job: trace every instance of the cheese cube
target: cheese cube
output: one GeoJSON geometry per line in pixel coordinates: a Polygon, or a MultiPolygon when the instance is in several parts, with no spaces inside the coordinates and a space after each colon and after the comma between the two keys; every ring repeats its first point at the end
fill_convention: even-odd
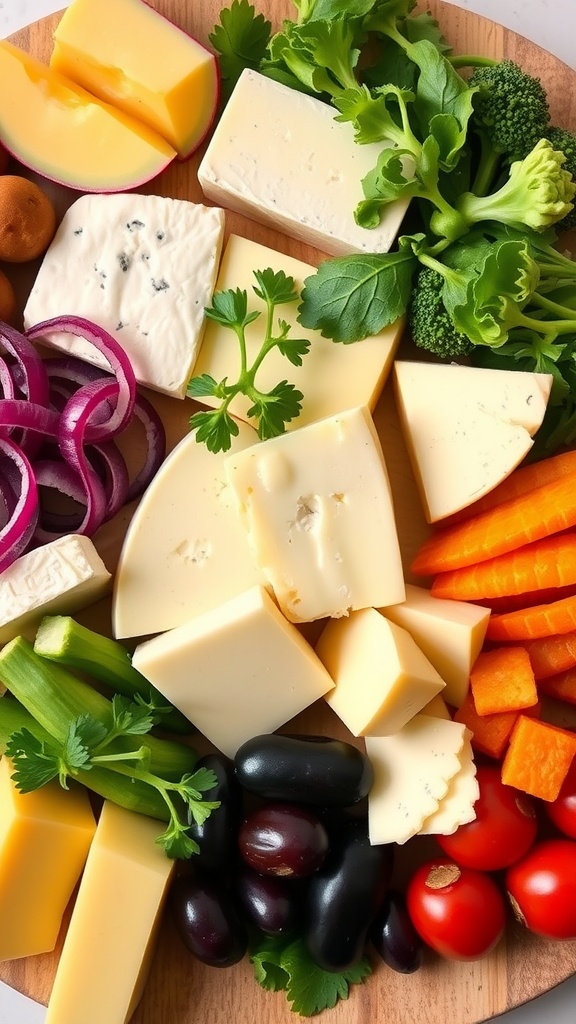
{"type": "MultiPolygon", "coordinates": [[[[225,452],[214,454],[196,440],[196,432],[190,432],[168,456],[144,495],[131,521],[122,549],[114,583],[113,626],[115,637],[143,636],[173,628],[264,581],[263,575],[254,564],[248,545],[246,533],[237,516],[234,499],[224,473],[225,452]],[[190,501],[191,486],[195,497],[190,501]]],[[[256,432],[245,423],[238,422],[239,433],[231,442],[231,452],[241,451],[259,441],[256,432]]]]}
{"type": "MultiPolygon", "coordinates": [[[[363,405],[374,408],[389,372],[400,340],[403,325],[400,321],[356,345],[335,344],[317,331],[303,329],[297,321],[298,302],[283,304],[280,310],[283,320],[292,326],[289,337],[308,339],[311,345],[300,366],[290,366],[288,372],[286,359],[276,348],[269,353],[258,372],[258,387],[266,392],[288,375],[289,379],[303,394],[302,407],[298,417],[286,425],[289,431],[351,407],[363,405]]],[[[264,342],[266,303],[252,292],[256,282],[254,271],[270,268],[293,278],[296,291],[300,294],[305,279],[314,273],[314,267],[238,235],[231,235],[224,251],[215,290],[242,288],[248,292],[249,309],[260,311],[260,317],[246,327],[247,362],[250,366],[264,342]]],[[[223,379],[236,380],[240,371],[240,347],[231,340],[230,330],[213,320],[208,320],[194,371],[195,375],[208,374],[218,381],[223,379]]],[[[237,395],[228,407],[233,414],[245,420],[252,402],[243,395],[237,395]]],[[[220,401],[209,396],[199,399],[204,405],[213,406],[220,401]]]]}
{"type": "MultiPolygon", "coordinates": [[[[83,195],[67,210],[40,267],[23,313],[26,328],[61,314],[74,314],[93,320],[110,333],[128,354],[138,382],[175,397],[183,398],[201,342],[205,324],[204,309],[211,301],[223,239],[224,211],[181,200],[152,195],[125,193],[83,195]]],[[[46,344],[109,370],[105,357],[85,339],[64,332],[50,332],[42,337],[46,344]]]]}
{"type": "Polygon", "coordinates": [[[239,79],[214,132],[198,171],[199,182],[208,199],[334,255],[356,252],[387,252],[392,245],[407,208],[407,202],[403,200],[391,204],[378,227],[365,230],[354,221],[354,210],[363,197],[361,180],[375,167],[384,143],[356,145],[352,124],[337,121],[338,112],[328,104],[246,68],[239,79]]]}
{"type": "Polygon", "coordinates": [[[406,597],[402,603],[379,609],[387,618],[407,630],[446,682],[443,698],[454,707],[460,707],[468,692],[470,671],[483,645],[490,614],[489,610],[468,602],[446,600],[433,597],[427,589],[406,583],[406,597]]]}
{"type": "Polygon", "coordinates": [[[334,684],[318,657],[296,628],[285,619],[268,593],[262,587],[252,587],[249,591],[175,629],[140,644],[134,652],[133,665],[196,725],[203,734],[227,756],[233,757],[241,744],[255,735],[272,732],[326,693],[334,684]]]}
{"type": "Polygon", "coordinates": [[[0,574],[0,643],[5,643],[25,631],[33,635],[40,620],[45,614],[70,614],[96,601],[109,591],[112,577],[89,537],[74,534],[60,537],[21,556],[0,574]]]}
{"type": "Polygon", "coordinates": [[[353,735],[385,735],[398,731],[437,694],[444,689],[445,683],[407,631],[387,621],[376,609],[369,608],[352,612],[348,617],[330,620],[324,629],[315,649],[336,685],[324,698],[353,735]]]}
{"type": "Polygon", "coordinates": [[[72,783],[66,792],[55,780],[31,793],[20,793],[12,779],[13,764],[4,755],[0,760],[0,961],[40,954],[54,949],[66,908],[85,863],[96,826],[86,790],[72,783]]]}
{"type": "Polygon", "coordinates": [[[380,442],[369,411],[362,406],[330,417],[293,432],[283,434],[226,459],[226,472],[237,499],[239,511],[248,532],[254,559],[272,586],[280,608],[290,621],[299,622],[344,615],[357,608],[396,603],[404,599],[405,589],[390,486],[380,442]]]}
{"type": "Polygon", "coordinates": [[[427,521],[435,522],[467,506],[495,487],[522,461],[533,445],[532,438],[543,421],[553,379],[550,374],[472,367],[463,365],[405,361],[398,360],[394,369],[394,384],[399,414],[409,454],[427,521]]]}
{"type": "Polygon", "coordinates": [[[453,834],[461,824],[466,824],[476,818],[475,804],[479,797],[479,787],[476,776],[476,766],[474,761],[471,743],[472,732],[466,728],[464,743],[459,755],[461,765],[460,769],[450,782],[446,795],[442,798],[436,811],[425,820],[418,834],[423,835],[442,835],[453,834]]]}
{"type": "Polygon", "coordinates": [[[450,782],[461,769],[460,755],[466,736],[466,729],[462,724],[418,713],[398,732],[389,736],[366,736],[366,751],[374,769],[374,782],[368,798],[369,835],[371,844],[404,843],[419,832],[426,820],[433,814],[448,791],[450,782]]]}
{"type": "Polygon", "coordinates": [[[175,865],[156,841],[165,828],[163,823],[125,809],[106,801],[103,806],[78,893],[57,969],[47,1011],[46,1024],[127,1024],[142,994],[154,950],[154,938],[167,890],[175,865]]]}

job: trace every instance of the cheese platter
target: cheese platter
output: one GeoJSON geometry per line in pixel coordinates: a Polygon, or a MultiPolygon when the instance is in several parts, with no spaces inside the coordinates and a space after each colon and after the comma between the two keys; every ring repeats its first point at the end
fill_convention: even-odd
{"type": "MultiPolygon", "coordinates": [[[[540,994],[576,972],[576,942],[553,943],[537,937],[510,920],[505,937],[486,959],[461,964],[428,954],[421,971],[406,977],[379,966],[365,985],[353,987],[350,998],[326,1013],[336,1022],[363,1022],[382,1017],[394,1024],[456,1020],[461,1024],[476,1024],[540,994]]],[[[177,935],[174,923],[166,913],[145,992],[131,1019],[135,1024],[221,1024],[230,1017],[242,1024],[260,1021],[281,1022],[295,1019],[281,993],[264,992],[254,981],[253,970],[246,961],[224,971],[193,962],[177,935]]],[[[576,131],[575,73],[549,54],[509,30],[436,0],[418,8],[433,12],[455,52],[510,58],[540,77],[547,90],[554,121],[576,131]]],[[[430,529],[421,511],[421,505],[390,386],[387,386],[373,414],[390,474],[403,560],[407,567],[430,529]]],[[[226,211],[225,240],[235,234],[316,267],[325,255],[304,241],[291,238],[271,226],[257,223],[238,212],[226,211]]],[[[0,978],[21,991],[47,1003],[66,926],[54,953],[0,964],[0,978]]],[[[206,201],[197,176],[205,144],[186,161],[176,162],[139,189],[142,193],[201,203],[206,201]]],[[[188,5],[182,0],[156,0],[152,6],[205,45],[219,15],[220,5],[211,0],[199,5],[188,5]]],[[[191,403],[155,392],[149,396],[165,424],[169,452],[187,435],[191,403]]],[[[94,542],[110,573],[115,571],[126,532],[136,508],[128,506],[100,529],[94,542]]],[[[58,14],[17,33],[14,43],[45,62],[49,60],[58,14]]],[[[289,723],[290,731],[344,735],[343,726],[321,701],[289,723]]],[[[108,599],[82,612],[78,618],[105,633],[111,633],[111,605],[108,599]]],[[[81,193],[49,183],[45,184],[60,218],[81,193]]],[[[21,270],[15,279],[20,309],[24,308],[38,268],[34,265],[21,270]]],[[[276,27],[289,12],[284,0],[267,0],[265,13],[276,27]]],[[[409,868],[409,860],[399,868],[401,877],[409,868]]],[[[425,840],[415,857],[429,848],[425,840]]],[[[190,502],[195,499],[190,482],[190,502]]]]}

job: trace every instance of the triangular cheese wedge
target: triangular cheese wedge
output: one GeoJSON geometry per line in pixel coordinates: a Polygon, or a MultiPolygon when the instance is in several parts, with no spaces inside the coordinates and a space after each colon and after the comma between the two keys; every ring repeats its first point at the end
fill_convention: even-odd
{"type": "Polygon", "coordinates": [[[394,383],[397,406],[407,447],[427,521],[435,522],[467,506],[500,483],[524,458],[532,446],[532,439],[542,422],[551,388],[552,376],[546,374],[410,361],[396,361],[394,369],[394,383]]]}

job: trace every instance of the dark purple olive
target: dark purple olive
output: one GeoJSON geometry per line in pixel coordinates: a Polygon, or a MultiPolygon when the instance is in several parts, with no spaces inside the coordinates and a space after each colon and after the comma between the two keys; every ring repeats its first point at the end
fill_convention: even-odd
{"type": "Polygon", "coordinates": [[[266,800],[282,800],[321,807],[347,807],[367,797],[373,782],[373,771],[371,763],[365,753],[350,743],[320,736],[265,734],[253,738],[244,743],[237,752],[234,761],[238,779],[244,788],[266,800]]]}
{"type": "Polygon", "coordinates": [[[248,920],[267,935],[285,935],[295,930],[300,918],[299,908],[300,890],[296,881],[260,874],[247,866],[242,866],[234,882],[234,892],[241,907],[248,920]]]}
{"type": "Polygon", "coordinates": [[[322,868],[308,881],[305,900],[305,940],[312,959],[326,971],[341,972],[353,967],[363,956],[368,930],[381,905],[389,885],[394,856],[392,846],[370,844],[365,823],[361,820],[349,824],[333,842],[322,868]]]}
{"type": "Polygon", "coordinates": [[[196,866],[218,871],[229,865],[236,855],[237,849],[236,838],[238,828],[242,819],[242,793],[231,761],[221,754],[213,753],[204,756],[198,760],[196,768],[204,767],[213,771],[217,780],[215,787],[206,792],[206,799],[212,801],[220,801],[220,807],[214,810],[203,824],[199,825],[192,821],[188,830],[191,837],[198,843],[199,852],[193,859],[196,866]]]}
{"type": "Polygon", "coordinates": [[[260,873],[290,878],[305,878],[316,872],[323,862],[328,849],[328,836],[325,828],[318,817],[307,808],[285,803],[268,803],[254,810],[244,821],[240,828],[238,838],[240,854],[246,863],[260,873]]]}
{"type": "Polygon", "coordinates": [[[211,876],[200,872],[190,876],[176,878],[171,890],[171,906],[179,933],[187,949],[198,959],[212,967],[230,967],[241,960],[247,951],[248,942],[247,929],[230,894],[222,887],[218,886],[211,876]]]}
{"type": "Polygon", "coordinates": [[[386,896],[382,906],[370,928],[369,937],[376,951],[387,965],[396,972],[407,974],[413,973],[422,966],[424,945],[411,920],[402,894],[391,889],[386,896]]]}

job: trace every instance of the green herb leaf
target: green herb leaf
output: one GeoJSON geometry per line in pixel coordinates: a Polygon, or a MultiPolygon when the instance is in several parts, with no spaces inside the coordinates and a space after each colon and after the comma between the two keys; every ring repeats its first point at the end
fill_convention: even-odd
{"type": "Polygon", "coordinates": [[[210,41],[219,56],[219,64],[221,76],[225,83],[224,98],[228,97],[244,68],[258,70],[260,63],[266,52],[271,33],[271,23],[260,13],[256,14],[255,8],[246,0],[233,0],[231,7],[220,10],[220,23],[215,25],[209,36],[210,41]]]}
{"type": "Polygon", "coordinates": [[[262,441],[285,433],[286,424],[297,417],[300,413],[303,395],[296,387],[285,380],[278,383],[269,393],[255,393],[254,398],[254,403],[248,411],[247,415],[258,420],[258,434],[262,441]]]}
{"type": "Polygon", "coordinates": [[[378,333],[385,327],[397,321],[407,310],[413,275],[418,265],[417,259],[408,246],[398,252],[337,257],[322,263],[315,274],[305,279],[298,319],[304,327],[319,330],[323,336],[331,338],[336,342],[350,343],[378,333]]]}
{"type": "Polygon", "coordinates": [[[192,415],[189,422],[190,428],[196,431],[196,440],[200,443],[205,443],[208,450],[214,453],[230,450],[232,437],[238,436],[239,430],[238,425],[226,410],[221,408],[213,411],[200,411],[192,415]]]}
{"type": "Polygon", "coordinates": [[[22,728],[10,736],[6,745],[5,754],[12,762],[14,768],[12,778],[17,788],[23,793],[28,793],[40,788],[60,775],[60,759],[56,751],[50,748],[46,743],[39,740],[26,728],[22,728]]]}

